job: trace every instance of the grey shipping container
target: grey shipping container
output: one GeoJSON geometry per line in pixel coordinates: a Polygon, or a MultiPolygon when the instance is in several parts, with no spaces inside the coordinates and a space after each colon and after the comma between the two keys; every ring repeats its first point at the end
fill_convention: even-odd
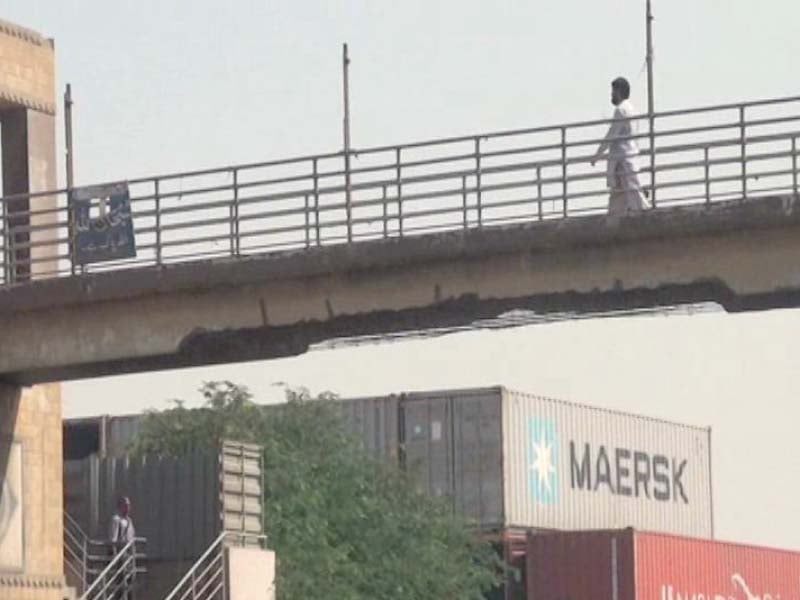
{"type": "MultiPolygon", "coordinates": [[[[422,491],[447,499],[455,510],[473,521],[480,529],[501,531],[511,529],[579,529],[635,527],[656,531],[703,537],[713,537],[713,517],[710,454],[710,430],[514,392],[502,387],[411,393],[397,396],[399,461],[422,491]]],[[[389,439],[380,445],[390,446],[389,439]]]]}
{"type": "Polygon", "coordinates": [[[63,423],[63,432],[64,460],[80,460],[92,455],[100,457],[124,457],[129,451],[130,447],[141,427],[143,415],[128,415],[116,416],[103,415],[93,417],[65,419],[63,423]]]}
{"type": "Polygon", "coordinates": [[[227,441],[218,451],[197,451],[181,458],[147,456],[136,458],[93,455],[81,460],[64,461],[65,509],[92,539],[107,539],[108,527],[115,508],[115,501],[121,494],[130,497],[137,534],[147,538],[146,552],[149,560],[168,561],[195,560],[222,530],[260,534],[263,530],[262,514],[263,498],[262,458],[259,446],[227,441]]]}
{"type": "MultiPolygon", "coordinates": [[[[445,500],[484,531],[535,528],[550,530],[635,527],[649,530],[703,537],[713,537],[713,522],[709,430],[628,414],[538,397],[498,387],[411,393],[337,401],[345,426],[370,454],[405,468],[420,489],[445,500]]],[[[103,439],[110,455],[128,447],[138,429],[140,416],[105,418],[103,439]]]]}

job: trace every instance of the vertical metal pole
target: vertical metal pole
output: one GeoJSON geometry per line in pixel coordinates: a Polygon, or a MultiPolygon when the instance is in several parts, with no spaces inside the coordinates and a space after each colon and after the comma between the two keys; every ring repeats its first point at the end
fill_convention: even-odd
{"type": "Polygon", "coordinates": [[[382,203],[383,225],[383,237],[386,238],[388,237],[388,215],[387,196],[387,192],[386,185],[382,185],[382,203]]]}
{"type": "Polygon", "coordinates": [[[651,202],[652,208],[656,208],[656,182],[655,159],[655,133],[654,129],[655,121],[654,88],[653,59],[654,61],[653,42],[653,28],[652,24],[654,19],[652,13],[651,0],[647,0],[646,11],[646,36],[647,52],[646,56],[647,68],[648,94],[648,109],[650,160],[651,194],[651,202]]]}
{"type": "Polygon", "coordinates": [[[88,581],[88,563],[88,546],[87,539],[84,537],[82,541],[82,588],[80,591],[81,595],[86,589],[88,581]]]}
{"type": "Polygon", "coordinates": [[[349,106],[349,66],[350,62],[348,54],[348,47],[346,43],[343,46],[343,74],[344,96],[344,119],[343,123],[344,145],[345,173],[346,216],[347,220],[347,239],[348,243],[352,241],[352,217],[351,194],[350,163],[350,129],[349,106]]]}
{"type": "Polygon", "coordinates": [[[746,138],[745,115],[745,105],[739,106],[740,118],[741,153],[742,202],[747,199],[747,176],[746,153],[746,138]]]}
{"type": "Polygon", "coordinates": [[[467,187],[467,175],[462,176],[462,214],[463,228],[466,229],[468,228],[468,210],[467,187]]]}
{"type": "Polygon", "coordinates": [[[706,203],[709,206],[711,202],[710,187],[710,177],[709,154],[709,147],[704,147],[704,163],[705,181],[706,203]]]}
{"type": "Polygon", "coordinates": [[[2,258],[3,262],[3,269],[4,283],[11,283],[10,274],[10,256],[9,252],[10,242],[10,236],[9,225],[6,214],[6,201],[0,199],[0,217],[2,220],[3,246],[3,254],[2,258]]]}
{"type": "Polygon", "coordinates": [[[319,186],[318,163],[318,159],[314,158],[312,161],[312,169],[313,183],[314,197],[315,219],[315,223],[316,245],[319,246],[321,241],[320,238],[319,202],[319,186]]]}
{"type": "Polygon", "coordinates": [[[398,207],[398,216],[399,236],[403,237],[404,224],[403,221],[403,211],[402,190],[401,167],[401,147],[396,147],[396,169],[397,185],[398,207]]]}
{"type": "Polygon", "coordinates": [[[73,154],[72,107],[73,103],[71,92],[71,84],[67,83],[64,98],[65,141],[66,149],[66,180],[67,188],[70,189],[74,186],[73,154]]]}
{"type": "Polygon", "coordinates": [[[305,246],[307,250],[310,246],[311,242],[310,223],[310,213],[309,198],[308,194],[304,194],[304,207],[305,225],[304,229],[305,235],[305,246]]]}
{"type": "Polygon", "coordinates": [[[483,220],[483,216],[481,174],[481,161],[480,138],[476,136],[475,141],[476,174],[476,195],[477,217],[478,228],[482,227],[483,220]]]}
{"type": "Polygon", "coordinates": [[[75,275],[77,268],[75,257],[74,220],[72,208],[69,204],[70,193],[74,185],[73,152],[72,109],[73,102],[71,92],[71,84],[67,83],[64,95],[64,115],[65,137],[65,160],[66,176],[67,198],[67,205],[70,239],[69,245],[70,263],[71,274],[75,275]]]}
{"type": "Polygon", "coordinates": [[[160,180],[155,178],[154,183],[155,209],[155,224],[156,246],[156,259],[157,265],[161,265],[163,260],[162,251],[161,215],[160,192],[160,180]]]}
{"type": "Polygon", "coordinates": [[[563,216],[565,219],[568,215],[568,201],[567,164],[566,130],[566,127],[561,127],[561,148],[562,170],[562,184],[563,206],[563,216]]]}
{"type": "Polygon", "coordinates": [[[793,185],[793,191],[795,196],[798,196],[798,176],[797,153],[797,138],[793,136],[792,141],[792,145],[793,185]]]}
{"type": "Polygon", "coordinates": [[[238,169],[234,168],[233,171],[233,206],[234,210],[233,227],[233,246],[232,250],[234,256],[239,256],[241,252],[240,225],[239,214],[239,196],[238,173],[238,169]]]}
{"type": "Polygon", "coordinates": [[[540,221],[543,220],[543,205],[542,194],[541,171],[541,166],[537,166],[536,170],[537,184],[538,215],[540,221]]]}

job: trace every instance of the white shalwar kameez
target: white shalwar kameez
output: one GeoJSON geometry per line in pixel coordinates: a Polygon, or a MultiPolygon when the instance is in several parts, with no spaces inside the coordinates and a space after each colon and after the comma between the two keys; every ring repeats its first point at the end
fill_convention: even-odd
{"type": "Polygon", "coordinates": [[[607,134],[597,150],[597,157],[602,156],[608,149],[607,174],[607,183],[610,191],[608,215],[623,215],[627,213],[642,210],[643,206],[642,190],[635,161],[635,157],[639,154],[639,149],[636,139],[624,139],[637,134],[638,127],[635,120],[628,120],[637,114],[633,105],[629,100],[623,100],[615,109],[612,123],[607,134]]]}

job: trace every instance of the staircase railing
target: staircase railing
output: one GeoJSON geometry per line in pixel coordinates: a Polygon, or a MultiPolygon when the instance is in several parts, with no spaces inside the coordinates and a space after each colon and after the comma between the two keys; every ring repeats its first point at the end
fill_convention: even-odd
{"type": "Polygon", "coordinates": [[[132,586],[136,576],[145,571],[138,564],[142,556],[137,551],[137,545],[141,546],[147,541],[143,538],[135,538],[123,546],[100,573],[96,577],[81,596],[79,600],[112,600],[123,597],[125,592],[132,586]]]}
{"type": "Polygon", "coordinates": [[[81,595],[88,585],[88,570],[89,538],[77,522],[68,513],[64,511],[64,542],[63,547],[65,576],[70,577],[76,585],[76,592],[81,595]]]}
{"type": "Polygon", "coordinates": [[[218,536],[167,596],[164,600],[224,600],[226,596],[226,578],[225,548],[233,545],[266,548],[266,536],[234,532],[223,532],[218,536]]]}

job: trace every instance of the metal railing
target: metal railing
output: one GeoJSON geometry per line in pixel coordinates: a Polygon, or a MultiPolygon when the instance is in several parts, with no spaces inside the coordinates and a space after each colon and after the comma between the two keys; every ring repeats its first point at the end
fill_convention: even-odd
{"type": "Polygon", "coordinates": [[[141,565],[142,554],[138,551],[147,541],[143,538],[134,538],[117,551],[105,567],[95,577],[80,597],[80,600],[115,600],[127,597],[125,593],[134,585],[137,577],[145,572],[141,565]]]}
{"type": "Polygon", "coordinates": [[[223,532],[218,536],[167,596],[164,600],[226,600],[226,571],[225,548],[231,546],[250,546],[265,549],[266,536],[261,535],[233,532],[223,532]]]}
{"type": "Polygon", "coordinates": [[[76,589],[78,594],[82,594],[87,587],[89,575],[89,553],[90,539],[77,522],[68,513],[64,511],[64,539],[63,550],[65,575],[77,584],[76,589]]]}
{"type": "MultiPolygon", "coordinates": [[[[63,546],[64,570],[70,584],[74,584],[79,597],[85,591],[106,568],[113,555],[112,548],[112,543],[106,540],[98,540],[90,538],[76,520],[64,510],[64,541],[63,546]]],[[[145,543],[145,538],[139,538],[136,560],[140,566],[144,557],[142,550],[145,543]]],[[[139,566],[139,572],[145,571],[139,566]]]]}
{"type": "MultiPolygon", "coordinates": [[[[608,195],[605,170],[590,163],[611,121],[597,120],[354,150],[346,157],[340,152],[128,180],[137,257],[84,266],[73,260],[70,214],[66,189],[0,198],[0,285],[40,278],[173,263],[215,257],[233,257],[359,241],[603,213],[607,209],[608,195]]],[[[799,96],[654,113],[632,119],[642,130],[631,136],[643,146],[638,160],[644,189],[649,192],[651,208],[747,199],[764,194],[798,194],[798,142],[800,134],[799,96]]]]}

